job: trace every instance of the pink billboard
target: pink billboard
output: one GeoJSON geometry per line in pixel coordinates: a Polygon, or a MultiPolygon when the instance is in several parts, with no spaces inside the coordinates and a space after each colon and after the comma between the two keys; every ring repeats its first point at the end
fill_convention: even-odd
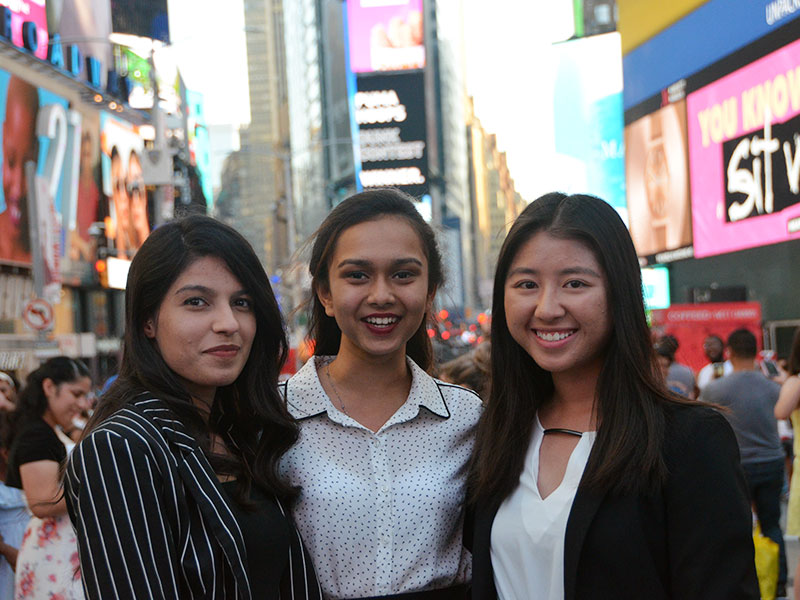
{"type": "Polygon", "coordinates": [[[352,72],[359,73],[420,69],[425,66],[424,30],[423,25],[423,0],[347,0],[347,13],[350,63],[352,72]]]}
{"type": "Polygon", "coordinates": [[[23,24],[28,23],[34,23],[36,27],[35,31],[36,45],[35,56],[46,61],[49,37],[45,5],[45,0],[0,0],[0,6],[9,8],[11,20],[12,43],[19,48],[26,48],[23,36],[23,24]]]}
{"type": "Polygon", "coordinates": [[[800,39],[690,94],[687,100],[694,252],[698,258],[800,238],[800,39]]]}

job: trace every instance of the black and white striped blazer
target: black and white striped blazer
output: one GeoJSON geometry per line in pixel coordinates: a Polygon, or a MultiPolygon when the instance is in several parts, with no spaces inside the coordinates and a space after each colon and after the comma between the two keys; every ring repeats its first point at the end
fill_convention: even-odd
{"type": "MultiPolygon", "coordinates": [[[[69,514],[77,533],[84,591],[89,599],[221,599],[260,600],[252,597],[247,570],[246,550],[242,533],[208,461],[194,439],[161,400],[141,397],[104,421],[76,446],[67,462],[65,474],[65,494],[69,514]]],[[[320,600],[321,594],[315,573],[298,533],[292,526],[293,536],[288,564],[289,572],[281,589],[281,600],[320,600]]]]}

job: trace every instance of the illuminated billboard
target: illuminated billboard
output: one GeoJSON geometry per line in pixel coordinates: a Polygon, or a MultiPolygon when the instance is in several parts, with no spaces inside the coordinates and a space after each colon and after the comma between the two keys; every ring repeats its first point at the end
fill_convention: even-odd
{"type": "Polygon", "coordinates": [[[170,42],[167,8],[167,0],[149,0],[145,2],[138,0],[111,0],[111,6],[112,26],[115,33],[129,34],[159,40],[165,43],[170,42]]]}
{"type": "Polygon", "coordinates": [[[113,117],[106,113],[101,114],[101,158],[103,190],[109,200],[107,210],[109,217],[106,218],[106,235],[113,243],[118,258],[131,258],[149,234],[152,206],[148,206],[148,199],[142,174],[141,159],[143,148],[143,141],[136,126],[113,117]]]}
{"type": "Polygon", "coordinates": [[[591,193],[610,203],[627,223],[627,213],[625,191],[625,166],[623,136],[622,79],[620,38],[617,32],[556,44],[552,47],[555,59],[554,114],[555,148],[560,177],[564,184],[562,191],[570,193],[591,193]]]}
{"type": "Polygon", "coordinates": [[[630,232],[639,257],[647,257],[649,262],[667,262],[681,258],[691,257],[692,235],[686,129],[686,99],[681,99],[634,121],[625,128],[625,159],[627,202],[630,232]]]}
{"type": "Polygon", "coordinates": [[[423,23],[423,0],[347,0],[349,51],[351,70],[355,73],[368,73],[378,71],[395,71],[424,68],[425,64],[424,32],[423,23]]]}
{"type": "Polygon", "coordinates": [[[42,60],[47,60],[49,38],[45,5],[45,0],[0,0],[0,8],[8,12],[8,19],[10,16],[11,41],[16,47],[26,49],[42,60]]]}
{"type": "Polygon", "coordinates": [[[695,257],[703,257],[800,238],[800,41],[795,41],[727,75],[689,95],[687,101],[695,257]]]}
{"type": "Polygon", "coordinates": [[[357,91],[355,95],[355,116],[359,131],[361,166],[359,180],[363,188],[380,187],[397,187],[418,198],[428,192],[428,156],[423,72],[388,75],[361,76],[357,78],[357,91]]]}

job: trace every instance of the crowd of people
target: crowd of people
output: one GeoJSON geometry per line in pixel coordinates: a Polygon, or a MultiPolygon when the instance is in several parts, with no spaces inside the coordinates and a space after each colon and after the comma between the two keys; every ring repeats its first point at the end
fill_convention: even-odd
{"type": "MultiPolygon", "coordinates": [[[[653,342],[645,314],[639,265],[629,233],[613,207],[593,196],[550,193],[531,203],[517,219],[501,247],[494,284],[490,335],[471,352],[437,369],[428,329],[445,274],[435,234],[405,194],[388,188],[357,193],[333,208],[311,241],[309,323],[313,354],[296,374],[278,383],[288,349],[285,324],[263,268],[244,237],[212,218],[192,216],[160,226],[145,239],[132,260],[126,291],[124,351],[118,376],[98,400],[75,445],[69,435],[88,405],[91,384],[84,364],[65,357],[52,358],[29,375],[23,390],[12,376],[0,374],[0,432],[3,448],[2,518],[12,509],[25,532],[13,537],[0,520],[2,566],[0,598],[392,598],[414,600],[479,599],[759,599],[753,547],[752,507],[765,534],[782,545],[779,502],[785,463],[775,417],[800,423],[800,335],[779,386],[755,368],[756,340],[749,331],[735,331],[726,342],[729,367],[724,367],[722,340],[709,340],[710,372],[695,375],[676,361],[678,341],[669,335],[653,342]]],[[[789,529],[800,528],[800,482],[792,483],[789,529]]],[[[778,584],[785,587],[787,567],[782,557],[778,584]]]]}

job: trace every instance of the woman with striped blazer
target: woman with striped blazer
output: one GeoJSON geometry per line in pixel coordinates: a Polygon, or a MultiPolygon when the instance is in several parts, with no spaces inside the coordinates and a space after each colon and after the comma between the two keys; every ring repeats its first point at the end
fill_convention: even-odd
{"type": "Polygon", "coordinates": [[[297,493],[277,477],[278,460],[297,438],[297,428],[277,394],[277,374],[287,352],[282,320],[265,273],[250,245],[234,230],[209,218],[194,216],[162,226],[146,240],[131,263],[126,292],[126,328],[124,354],[119,377],[103,397],[65,469],[65,492],[68,509],[78,537],[83,584],[88,598],[103,599],[322,598],[316,576],[295,526],[284,508],[297,493]]]}

